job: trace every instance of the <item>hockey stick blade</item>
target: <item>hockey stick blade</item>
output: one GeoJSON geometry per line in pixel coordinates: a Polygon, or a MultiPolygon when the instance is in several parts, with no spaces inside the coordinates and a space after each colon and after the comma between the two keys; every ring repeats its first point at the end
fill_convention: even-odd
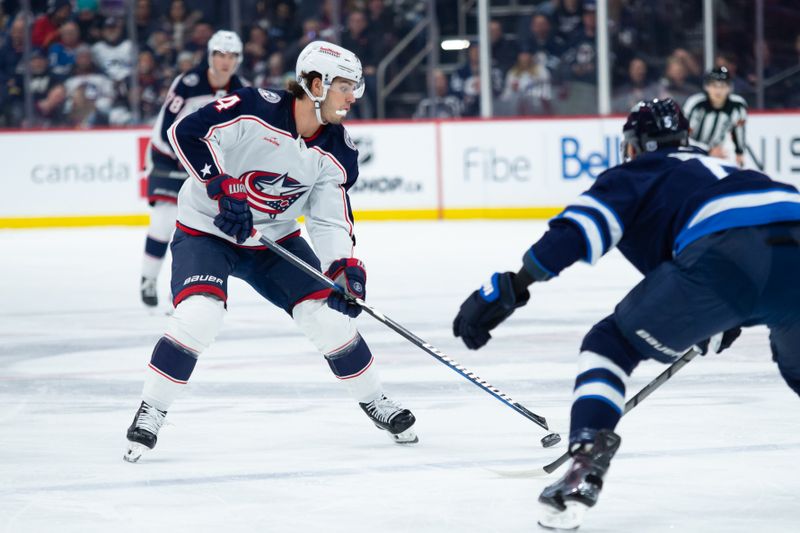
{"type": "Polygon", "coordinates": [[[365,312],[403,337],[407,340],[456,372],[469,381],[494,397],[498,400],[541,427],[545,430],[549,429],[545,418],[532,412],[492,385],[461,365],[432,345],[423,340],[398,323],[360,299],[349,294],[332,280],[318,270],[259,232],[254,229],[253,236],[269,249],[310,276],[333,290],[343,293],[347,298],[362,308],[365,312]]]}
{"type": "MultiPolygon", "coordinates": [[[[681,357],[640,390],[636,395],[626,402],[625,409],[623,416],[628,413],[638,405],[653,392],[662,385],[700,353],[694,346],[681,357]]],[[[515,477],[519,478],[532,477],[538,477],[552,473],[562,466],[570,458],[568,450],[551,463],[532,470],[512,472],[504,472],[494,471],[499,475],[506,477],[515,477]]]]}

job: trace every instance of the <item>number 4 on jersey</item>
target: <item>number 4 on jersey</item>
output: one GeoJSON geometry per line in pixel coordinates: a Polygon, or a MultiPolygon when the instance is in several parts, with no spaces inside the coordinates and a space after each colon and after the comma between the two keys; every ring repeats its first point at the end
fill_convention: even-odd
{"type": "Polygon", "coordinates": [[[240,102],[240,97],[234,94],[234,95],[225,96],[217,100],[214,106],[217,111],[221,112],[230,108],[236,105],[240,102]]]}

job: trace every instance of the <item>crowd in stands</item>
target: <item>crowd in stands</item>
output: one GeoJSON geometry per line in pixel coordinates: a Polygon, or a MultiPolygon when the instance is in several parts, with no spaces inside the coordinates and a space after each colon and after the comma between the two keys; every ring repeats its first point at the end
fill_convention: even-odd
{"type": "MultiPolygon", "coordinates": [[[[152,123],[175,76],[204,61],[207,41],[216,29],[230,29],[230,3],[207,0],[31,0],[31,55],[24,61],[26,19],[19,0],[0,0],[0,127],[84,127],[152,123]],[[25,120],[25,70],[33,103],[33,116],[25,120]],[[129,27],[126,9],[133,9],[133,28],[129,27]]],[[[490,21],[492,64],[490,76],[495,115],[595,114],[597,95],[596,3],[591,0],[517,0],[536,9],[525,16],[498,18],[490,21]]],[[[362,58],[367,90],[355,114],[362,119],[376,116],[376,72],[379,62],[425,13],[421,0],[239,0],[245,56],[239,73],[254,86],[281,89],[294,75],[293,68],[299,51],[313,39],[337,40],[362,58]],[[340,22],[335,21],[334,1],[340,1],[340,22]]],[[[670,96],[680,101],[701,89],[702,15],[700,2],[609,0],[612,73],[612,111],[623,113],[641,99],[670,96]]],[[[479,50],[475,43],[455,61],[431,72],[434,98],[420,98],[414,117],[476,116],[480,113],[479,50]]],[[[754,94],[753,51],[741,46],[720,50],[715,64],[727,66],[734,76],[734,90],[750,100],[754,94]]],[[[769,40],[764,44],[765,78],[800,64],[800,36],[774,54],[769,40]]],[[[770,88],[768,107],[800,107],[800,76],[791,76],[770,88]]],[[[451,27],[457,0],[436,2],[443,33],[451,27]]],[[[754,42],[746,26],[738,41],[754,42]]],[[[725,33],[725,12],[721,13],[721,33],[725,33]]]]}

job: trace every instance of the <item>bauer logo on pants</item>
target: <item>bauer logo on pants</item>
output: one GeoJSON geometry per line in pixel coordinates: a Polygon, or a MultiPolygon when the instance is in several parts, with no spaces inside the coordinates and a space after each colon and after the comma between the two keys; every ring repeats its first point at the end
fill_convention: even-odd
{"type": "Polygon", "coordinates": [[[213,275],[194,275],[185,279],[182,285],[187,285],[193,283],[200,282],[204,282],[215,283],[221,285],[224,283],[222,279],[213,275]]]}

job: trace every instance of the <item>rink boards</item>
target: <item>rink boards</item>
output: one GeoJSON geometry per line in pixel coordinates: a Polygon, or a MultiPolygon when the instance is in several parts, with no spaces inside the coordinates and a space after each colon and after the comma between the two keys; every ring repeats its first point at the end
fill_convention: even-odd
{"type": "MultiPolygon", "coordinates": [[[[360,176],[350,195],[357,220],[457,219],[476,218],[549,218],[558,212],[569,200],[590,186],[601,171],[620,162],[619,147],[623,117],[533,118],[529,119],[353,122],[347,129],[359,148],[360,176]]],[[[144,225],[148,220],[144,189],[145,156],[150,130],[132,129],[21,131],[0,131],[0,156],[4,162],[3,194],[0,198],[0,228],[114,225],[144,225]]],[[[800,185],[800,113],[751,115],[747,128],[747,167],[763,170],[776,179],[800,185]]]]}

